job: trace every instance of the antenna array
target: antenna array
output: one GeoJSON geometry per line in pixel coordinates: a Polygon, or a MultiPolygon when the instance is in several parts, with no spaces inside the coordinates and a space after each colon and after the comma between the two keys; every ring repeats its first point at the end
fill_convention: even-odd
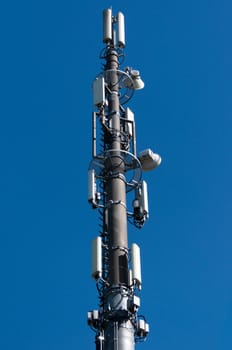
{"type": "Polygon", "coordinates": [[[161,162],[160,156],[147,149],[143,151],[137,157],[136,146],[136,139],[134,114],[129,108],[124,106],[130,99],[135,91],[144,87],[139,71],[128,67],[123,70],[119,69],[124,57],[125,38],[124,15],[120,12],[114,17],[111,9],[104,9],[103,14],[103,40],[105,46],[100,56],[105,62],[103,71],[96,77],[93,83],[93,101],[95,109],[92,115],[92,159],[89,166],[88,175],[88,200],[93,209],[98,209],[101,225],[100,235],[93,240],[92,247],[92,276],[96,282],[99,298],[99,310],[88,311],[88,323],[95,333],[96,350],[134,350],[135,342],[146,339],[149,332],[149,326],[144,317],[139,315],[140,299],[138,295],[142,285],[140,254],[140,247],[134,243],[128,248],[127,223],[132,223],[138,228],[142,227],[149,216],[147,184],[142,178],[142,172],[156,168],[161,162]],[[135,194],[131,210],[127,204],[128,191],[135,194]]]}

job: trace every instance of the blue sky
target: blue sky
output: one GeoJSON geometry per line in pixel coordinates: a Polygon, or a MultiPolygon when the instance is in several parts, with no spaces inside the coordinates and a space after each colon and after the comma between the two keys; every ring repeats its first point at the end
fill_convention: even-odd
{"type": "Polygon", "coordinates": [[[94,349],[94,335],[86,323],[86,311],[97,307],[97,294],[94,282],[90,279],[91,261],[91,240],[98,235],[98,215],[87,204],[87,170],[91,157],[91,143],[92,81],[101,69],[99,53],[102,48],[102,10],[112,5],[114,13],[120,10],[125,14],[127,44],[125,64],[140,69],[146,88],[135,93],[128,105],[135,113],[138,151],[148,147],[161,154],[163,163],[156,171],[144,174],[149,190],[150,219],[141,231],[129,226],[129,241],[140,244],[142,259],[143,288],[141,294],[141,313],[147,317],[151,331],[146,343],[137,345],[137,349],[182,350],[227,350],[232,348],[232,256],[231,189],[232,167],[231,162],[232,92],[231,2],[227,0],[163,1],[84,1],[81,5],[76,1],[9,1],[1,5],[1,126],[0,219],[1,241],[0,248],[1,272],[1,316],[0,349],[53,350],[94,349]]]}

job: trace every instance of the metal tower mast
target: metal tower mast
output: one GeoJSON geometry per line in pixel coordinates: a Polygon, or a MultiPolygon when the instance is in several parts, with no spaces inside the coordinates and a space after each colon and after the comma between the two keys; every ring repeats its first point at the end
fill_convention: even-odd
{"type": "Polygon", "coordinates": [[[135,91],[144,87],[139,71],[128,67],[121,71],[120,67],[124,58],[125,37],[124,22],[124,15],[120,12],[114,17],[111,9],[105,9],[103,13],[103,40],[105,46],[101,53],[100,58],[104,60],[103,70],[96,78],[93,83],[93,90],[95,111],[92,116],[92,160],[89,165],[88,176],[88,201],[94,209],[98,209],[100,215],[101,225],[100,235],[92,242],[92,276],[96,281],[99,298],[99,310],[88,311],[88,324],[96,333],[95,341],[97,350],[134,350],[135,342],[145,339],[149,331],[148,324],[143,316],[138,316],[138,311],[140,304],[140,299],[137,295],[141,288],[140,248],[135,243],[128,247],[127,225],[128,221],[140,229],[148,217],[147,183],[141,179],[143,170],[152,170],[162,162],[160,156],[147,149],[142,151],[137,158],[134,114],[126,105],[135,91]],[[131,212],[128,208],[127,199],[129,192],[134,194],[131,212]]]}

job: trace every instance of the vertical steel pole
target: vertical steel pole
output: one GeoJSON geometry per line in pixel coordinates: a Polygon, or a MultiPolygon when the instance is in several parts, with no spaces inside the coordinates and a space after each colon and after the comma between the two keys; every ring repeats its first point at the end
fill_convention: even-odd
{"type": "Polygon", "coordinates": [[[105,305],[110,306],[114,310],[112,319],[107,322],[105,330],[105,339],[104,350],[134,350],[134,328],[125,312],[125,319],[120,313],[121,309],[128,308],[125,304],[128,300],[126,291],[121,286],[127,286],[129,281],[128,260],[127,214],[126,205],[126,189],[124,171],[125,166],[124,161],[121,155],[120,111],[118,82],[119,78],[117,74],[118,64],[118,52],[113,48],[109,48],[106,58],[106,63],[105,70],[110,72],[108,81],[107,82],[110,92],[108,100],[108,113],[111,118],[111,128],[112,132],[109,141],[108,147],[111,151],[110,155],[106,160],[105,168],[107,173],[105,186],[106,192],[106,214],[108,225],[109,243],[108,247],[109,251],[109,276],[108,280],[110,287],[106,290],[105,301],[105,305]]]}

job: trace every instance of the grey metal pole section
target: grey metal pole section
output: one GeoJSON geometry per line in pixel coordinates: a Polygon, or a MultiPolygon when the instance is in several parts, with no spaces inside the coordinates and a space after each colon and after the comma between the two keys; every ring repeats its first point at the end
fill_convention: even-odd
{"type": "Polygon", "coordinates": [[[129,108],[124,106],[132,97],[134,90],[141,89],[144,85],[137,70],[128,67],[120,71],[120,61],[124,54],[123,50],[125,46],[124,15],[120,12],[114,17],[110,8],[103,11],[103,42],[107,45],[101,54],[101,58],[105,60],[103,72],[94,80],[93,89],[95,110],[92,121],[92,160],[89,167],[88,200],[94,209],[98,208],[101,220],[101,228],[100,235],[93,241],[92,256],[92,276],[96,281],[100,301],[98,310],[88,311],[88,324],[96,333],[95,340],[96,350],[134,350],[136,341],[144,340],[148,334],[149,327],[144,317],[137,314],[140,306],[140,299],[137,295],[141,288],[141,272],[139,247],[134,243],[129,249],[127,227],[128,220],[133,223],[136,227],[141,228],[148,217],[147,185],[141,178],[142,170],[151,170],[160,164],[161,158],[148,149],[140,153],[138,158],[136,154],[135,124],[133,112],[129,108]],[[132,211],[128,210],[127,195],[129,191],[134,191],[134,198],[132,211]]]}
{"type": "Polygon", "coordinates": [[[128,299],[127,290],[123,290],[123,286],[127,286],[129,281],[128,260],[127,216],[126,203],[126,189],[124,172],[125,168],[124,160],[121,156],[121,130],[118,77],[117,73],[118,67],[118,52],[113,48],[109,47],[106,59],[105,71],[110,70],[109,78],[106,82],[110,91],[108,102],[109,103],[108,112],[111,117],[111,135],[109,139],[109,149],[113,150],[109,158],[106,159],[106,181],[105,185],[106,193],[106,202],[107,206],[106,213],[108,225],[109,243],[108,247],[109,251],[109,266],[108,279],[110,286],[105,296],[105,303],[111,307],[114,311],[115,315],[106,325],[105,332],[105,339],[104,350],[113,350],[117,349],[124,350],[134,350],[134,328],[126,313],[124,318],[121,314],[121,309],[127,308],[126,304],[128,299]]]}

